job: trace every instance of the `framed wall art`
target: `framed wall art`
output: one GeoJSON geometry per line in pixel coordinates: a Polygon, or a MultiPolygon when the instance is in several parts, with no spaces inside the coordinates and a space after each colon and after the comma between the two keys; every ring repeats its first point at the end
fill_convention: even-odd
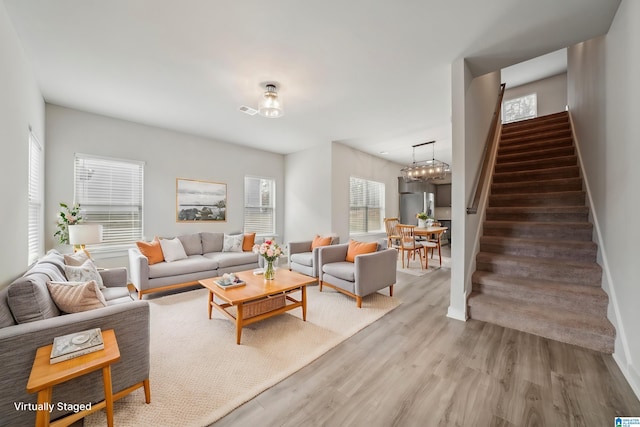
{"type": "Polygon", "coordinates": [[[209,221],[226,221],[227,184],[223,183],[177,178],[176,181],[176,222],[209,221]]]}

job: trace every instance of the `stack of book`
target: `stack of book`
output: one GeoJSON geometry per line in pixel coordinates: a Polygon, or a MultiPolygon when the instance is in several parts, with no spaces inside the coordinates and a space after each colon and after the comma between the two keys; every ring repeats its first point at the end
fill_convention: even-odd
{"type": "Polygon", "coordinates": [[[104,344],[100,328],[96,328],[54,338],[53,344],[50,357],[50,363],[53,364],[74,358],[97,351],[104,349],[104,344]]]}

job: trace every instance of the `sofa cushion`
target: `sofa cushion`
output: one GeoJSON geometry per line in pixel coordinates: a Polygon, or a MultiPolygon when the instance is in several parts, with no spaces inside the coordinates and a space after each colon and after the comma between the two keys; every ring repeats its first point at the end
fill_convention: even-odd
{"type": "Polygon", "coordinates": [[[245,233],[243,239],[242,250],[246,252],[251,252],[255,243],[256,232],[253,233],[245,233]]]}
{"type": "Polygon", "coordinates": [[[303,253],[299,253],[293,254],[291,256],[291,261],[296,263],[299,264],[307,266],[313,266],[313,253],[311,252],[301,252],[303,253]]]}
{"type": "Polygon", "coordinates": [[[58,316],[60,315],[60,311],[53,301],[46,286],[46,282],[52,280],[67,280],[61,274],[55,279],[53,279],[46,273],[47,269],[58,269],[54,266],[37,264],[30,271],[31,273],[15,280],[8,288],[7,299],[12,315],[17,323],[26,323],[58,316]],[[44,272],[36,272],[40,270],[44,272]]]}
{"type": "Polygon", "coordinates": [[[326,264],[322,267],[323,272],[330,275],[346,281],[355,282],[355,267],[354,263],[345,261],[343,262],[338,262],[326,264]]]}
{"type": "Polygon", "coordinates": [[[191,233],[193,234],[182,235],[177,237],[182,243],[184,249],[187,256],[192,255],[202,255],[203,251],[200,233],[191,233]]]}
{"type": "Polygon", "coordinates": [[[107,303],[107,305],[113,305],[119,303],[126,302],[134,300],[131,296],[130,292],[126,286],[121,286],[119,287],[108,287],[102,290],[102,292],[107,303]]]}
{"type": "Polygon", "coordinates": [[[85,283],[79,282],[47,282],[47,286],[54,302],[62,312],[69,313],[74,313],[92,310],[97,308],[101,308],[107,305],[106,301],[96,282],[92,280],[85,283]]]}
{"type": "Polygon", "coordinates": [[[215,270],[219,267],[217,261],[208,258],[202,255],[193,255],[184,259],[168,263],[164,262],[149,266],[149,278],[158,278],[212,270],[215,270]]]}
{"type": "Polygon", "coordinates": [[[359,242],[354,240],[350,240],[348,248],[346,257],[346,261],[351,262],[355,262],[355,257],[359,255],[376,252],[378,248],[377,242],[359,242]]]}
{"type": "Polygon", "coordinates": [[[70,255],[65,253],[64,258],[64,263],[67,265],[76,266],[80,266],[86,261],[91,259],[89,255],[84,249],[70,255]]]}
{"type": "Polygon", "coordinates": [[[238,266],[247,264],[258,263],[258,254],[251,252],[219,252],[215,253],[204,254],[203,256],[217,263],[218,267],[216,268],[224,268],[238,266]]]}
{"type": "MultiPolygon", "coordinates": [[[[80,266],[65,265],[65,270],[66,280],[62,281],[80,282],[84,283],[88,282],[92,280],[96,282],[100,288],[104,288],[102,278],[94,264],[91,260],[87,260],[80,266]]],[[[55,279],[51,281],[63,282],[60,280],[55,280],[55,279]]]]}
{"type": "Polygon", "coordinates": [[[153,241],[149,242],[139,241],[135,243],[141,253],[147,258],[148,265],[152,265],[164,261],[164,257],[161,245],[158,237],[154,237],[153,241]]]}
{"type": "Polygon", "coordinates": [[[200,234],[202,243],[202,249],[204,254],[214,252],[222,252],[224,240],[224,233],[201,232],[200,234]]]}
{"type": "Polygon", "coordinates": [[[331,244],[332,240],[332,236],[322,237],[318,235],[316,235],[313,240],[311,244],[311,248],[312,250],[318,247],[327,246],[331,244]]]}
{"type": "Polygon", "coordinates": [[[236,235],[230,235],[224,234],[224,242],[222,252],[243,252],[243,245],[244,235],[240,234],[236,235]]]}
{"type": "Polygon", "coordinates": [[[3,327],[11,326],[16,324],[15,319],[14,319],[7,301],[7,294],[8,288],[3,288],[5,289],[0,290],[0,328],[5,328],[3,327]]]}
{"type": "Polygon", "coordinates": [[[181,241],[177,238],[173,239],[161,239],[160,242],[165,262],[169,263],[188,258],[181,241]]]}

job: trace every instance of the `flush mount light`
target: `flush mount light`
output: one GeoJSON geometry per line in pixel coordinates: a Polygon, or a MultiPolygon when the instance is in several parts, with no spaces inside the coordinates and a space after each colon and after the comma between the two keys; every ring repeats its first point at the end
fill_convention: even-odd
{"type": "Polygon", "coordinates": [[[413,162],[409,165],[401,169],[403,180],[406,182],[416,181],[431,182],[442,180],[446,177],[447,172],[450,172],[450,165],[434,158],[434,145],[436,141],[430,141],[423,143],[413,145],[413,162]],[[432,145],[432,160],[415,161],[415,148],[425,145],[432,145]]]}
{"type": "Polygon", "coordinates": [[[282,99],[277,92],[277,88],[275,83],[267,83],[265,86],[265,91],[260,98],[258,106],[258,112],[261,116],[269,118],[278,118],[284,115],[282,99]]]}

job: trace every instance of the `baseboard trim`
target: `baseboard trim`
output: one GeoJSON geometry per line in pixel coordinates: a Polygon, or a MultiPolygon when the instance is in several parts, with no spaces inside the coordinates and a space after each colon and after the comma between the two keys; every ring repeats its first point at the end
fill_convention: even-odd
{"type": "Polygon", "coordinates": [[[616,352],[613,355],[614,360],[617,364],[636,396],[640,401],[640,374],[636,371],[635,367],[631,364],[626,363],[616,352]]]}

